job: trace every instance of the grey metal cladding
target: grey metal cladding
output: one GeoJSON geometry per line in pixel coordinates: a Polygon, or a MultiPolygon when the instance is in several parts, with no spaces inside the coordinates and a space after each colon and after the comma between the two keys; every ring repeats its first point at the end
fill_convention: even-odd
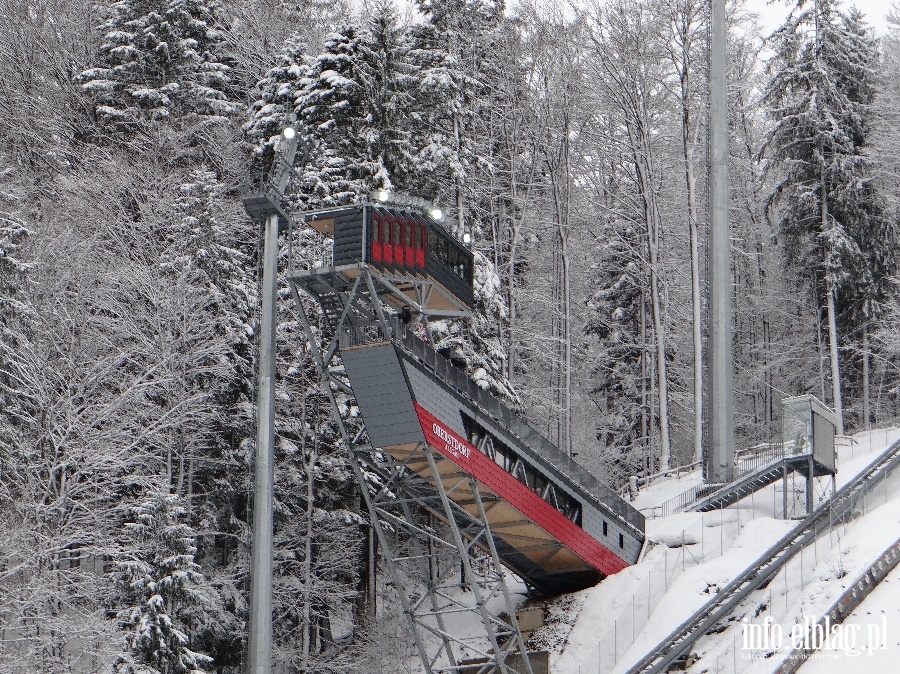
{"type": "Polygon", "coordinates": [[[567,476],[562,475],[540,455],[536,453],[526,444],[519,442],[480,410],[467,405],[466,412],[480,424],[505,443],[549,477],[553,477],[555,487],[582,503],[582,528],[593,537],[608,547],[612,551],[630,563],[636,562],[642,543],[642,538],[636,538],[633,528],[620,526],[621,521],[618,515],[611,510],[601,509],[594,498],[585,498],[585,492],[567,476]],[[602,535],[602,522],[607,521],[607,536],[602,535]],[[618,547],[619,533],[623,535],[623,547],[618,547]]]}
{"type": "MultiPolygon", "coordinates": [[[[522,442],[515,436],[509,433],[503,425],[495,423],[492,418],[481,409],[463,402],[462,407],[477,422],[503,442],[513,449],[525,460],[537,468],[548,477],[552,478],[557,487],[570,496],[582,503],[584,530],[590,530],[584,519],[592,511],[610,524],[622,521],[619,514],[585,489],[575,478],[577,477],[557,469],[545,456],[535,451],[528,443],[522,442]]],[[[644,534],[638,529],[624,527],[616,530],[624,534],[626,543],[630,539],[641,542],[644,534]],[[640,532],[640,536],[635,536],[635,532],[640,532]]],[[[609,545],[615,552],[618,548],[618,539],[616,535],[615,539],[610,538],[616,545],[609,545]]],[[[604,540],[603,536],[596,536],[598,540],[604,540]]]]}
{"type": "MultiPolygon", "coordinates": [[[[417,402],[465,438],[465,430],[460,412],[464,412],[517,452],[525,460],[552,479],[560,489],[582,503],[583,507],[602,508],[603,504],[583,490],[577,482],[557,469],[542,456],[525,443],[521,442],[501,425],[494,422],[489,415],[439,380],[421,363],[411,363],[408,357],[402,357],[402,362],[417,402]]],[[[606,518],[611,521],[619,518],[611,508],[606,514],[606,518]]],[[[633,531],[625,537],[634,536],[633,531]]]]}
{"type": "Polygon", "coordinates": [[[631,564],[636,562],[641,550],[642,540],[636,538],[630,528],[622,528],[616,519],[601,511],[589,506],[582,509],[582,527],[586,532],[609,548],[612,552],[631,564]],[[607,535],[603,535],[603,521],[607,522],[607,535]],[[622,535],[623,547],[619,546],[619,534],[622,535]]]}
{"type": "Polygon", "coordinates": [[[471,306],[474,301],[473,291],[471,285],[443,265],[435,255],[429,251],[427,254],[427,265],[428,273],[431,275],[448,290],[471,306]]]}
{"type": "Polygon", "coordinates": [[[335,265],[345,264],[363,259],[362,250],[363,225],[361,209],[352,213],[336,218],[334,227],[333,256],[335,265]]]}
{"type": "Polygon", "coordinates": [[[408,357],[402,356],[400,360],[417,402],[458,434],[465,437],[465,431],[462,421],[461,411],[476,420],[502,441],[517,451],[526,460],[539,467],[548,475],[556,475],[554,482],[558,488],[582,503],[582,528],[593,537],[629,563],[635,563],[640,553],[642,538],[636,537],[632,527],[620,527],[618,515],[612,511],[605,511],[596,507],[594,499],[585,499],[584,494],[580,489],[571,487],[567,478],[561,479],[557,472],[538,455],[512,437],[480,410],[476,408],[467,400],[438,380],[419,363],[413,364],[408,357]],[[607,536],[603,535],[603,521],[607,521],[607,536]],[[618,546],[621,533],[623,546],[618,546]]]}
{"type": "Polygon", "coordinates": [[[439,381],[423,372],[420,367],[414,366],[407,358],[401,360],[416,401],[429,412],[440,420],[448,427],[465,438],[465,431],[459,411],[462,401],[458,399],[439,381]]]}
{"type": "Polygon", "coordinates": [[[389,344],[380,344],[372,346],[341,350],[343,363],[366,426],[370,440],[375,447],[382,447],[424,441],[424,436],[412,403],[412,396],[400,365],[399,359],[393,346],[389,344]]]}

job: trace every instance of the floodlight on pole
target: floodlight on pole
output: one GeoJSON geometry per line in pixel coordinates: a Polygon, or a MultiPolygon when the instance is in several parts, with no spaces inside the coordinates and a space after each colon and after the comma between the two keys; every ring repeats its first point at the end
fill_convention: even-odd
{"type": "Polygon", "coordinates": [[[289,126],[282,131],[284,137],[289,140],[295,137],[297,131],[293,127],[289,126]]]}

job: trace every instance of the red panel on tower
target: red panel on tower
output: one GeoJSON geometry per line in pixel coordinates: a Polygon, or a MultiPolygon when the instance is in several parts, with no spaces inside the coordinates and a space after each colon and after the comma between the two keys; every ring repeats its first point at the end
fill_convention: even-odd
{"type": "Polygon", "coordinates": [[[415,239],[415,223],[413,219],[408,217],[405,222],[404,229],[404,233],[405,265],[411,268],[415,265],[415,253],[414,249],[415,239]]]}
{"type": "Polygon", "coordinates": [[[424,223],[420,223],[417,234],[419,238],[419,244],[416,253],[416,265],[420,268],[425,269],[425,253],[427,245],[427,228],[424,223]]]}
{"type": "Polygon", "coordinates": [[[372,259],[376,262],[382,262],[383,220],[377,213],[374,216],[374,228],[372,242],[372,259]]]}

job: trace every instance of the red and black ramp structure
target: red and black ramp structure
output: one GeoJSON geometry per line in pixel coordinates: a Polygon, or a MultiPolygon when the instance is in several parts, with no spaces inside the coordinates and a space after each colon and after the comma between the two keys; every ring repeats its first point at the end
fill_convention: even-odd
{"type": "MultiPolygon", "coordinates": [[[[491,398],[493,405],[483,406],[489,396],[429,346],[407,331],[397,340],[340,349],[343,363],[372,444],[424,476],[429,466],[422,450],[427,445],[436,451],[436,460],[442,477],[440,486],[451,493],[449,497],[475,516],[470,487],[453,485],[463,475],[474,478],[482,494],[491,500],[487,520],[503,564],[540,591],[553,594],[585,588],[637,561],[643,541],[643,516],[545,440],[540,447],[533,447],[516,432],[525,422],[512,423],[513,413],[491,398]]],[[[537,435],[532,429],[526,437],[533,441],[537,435]]]]}

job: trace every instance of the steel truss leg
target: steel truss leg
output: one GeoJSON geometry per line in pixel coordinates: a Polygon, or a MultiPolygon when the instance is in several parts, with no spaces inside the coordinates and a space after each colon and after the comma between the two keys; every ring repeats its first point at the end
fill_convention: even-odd
{"type": "Polygon", "coordinates": [[[349,326],[354,309],[365,307],[366,313],[373,312],[385,335],[390,335],[390,322],[382,308],[372,276],[364,268],[349,293],[340,296],[345,308],[330,344],[320,343],[305,311],[295,284],[291,283],[292,295],[325,393],[330,400],[334,419],[350,452],[352,469],[361,489],[388,573],[408,622],[419,657],[427,674],[462,671],[464,658],[477,660],[478,674],[534,674],[516,621],[515,608],[489,527],[484,499],[473,478],[465,477],[449,489],[444,488],[433,449],[424,444],[405,461],[400,461],[365,444],[362,431],[351,436],[342,418],[334,392],[347,386],[328,371],[342,330],[349,326]],[[459,487],[473,493],[477,514],[473,515],[449,497],[459,487]],[[425,479],[406,465],[410,458],[422,460],[423,454],[429,465],[430,479],[425,479]],[[425,512],[433,513],[443,526],[432,526],[419,520],[425,512]],[[515,652],[520,656],[515,667],[506,660],[515,652]],[[462,591],[459,580],[466,581],[471,593],[462,591]],[[472,635],[471,628],[479,623],[483,629],[472,635]]]}

